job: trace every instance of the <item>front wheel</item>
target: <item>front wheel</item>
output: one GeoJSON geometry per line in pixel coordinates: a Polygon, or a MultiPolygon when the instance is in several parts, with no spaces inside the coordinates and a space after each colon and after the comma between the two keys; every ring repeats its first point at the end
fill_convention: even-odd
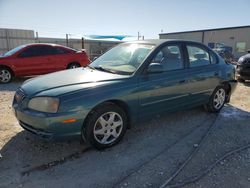
{"type": "Polygon", "coordinates": [[[116,144],[121,140],[124,135],[126,131],[128,122],[127,121],[127,117],[124,111],[119,107],[118,106],[111,103],[104,103],[91,112],[90,116],[87,119],[87,121],[83,127],[82,132],[82,138],[93,146],[98,149],[104,149],[112,146],[116,144]]]}
{"type": "Polygon", "coordinates": [[[218,86],[214,91],[209,100],[208,104],[205,106],[208,111],[213,113],[215,112],[219,112],[221,110],[225,103],[226,99],[226,94],[227,96],[226,92],[225,87],[221,86],[218,86]]]}
{"type": "Polygon", "coordinates": [[[12,79],[12,75],[11,71],[7,68],[0,68],[0,83],[9,83],[12,79]]]}

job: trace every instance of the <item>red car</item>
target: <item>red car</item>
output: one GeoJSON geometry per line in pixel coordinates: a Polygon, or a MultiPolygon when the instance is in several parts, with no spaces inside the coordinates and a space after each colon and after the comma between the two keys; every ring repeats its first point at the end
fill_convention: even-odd
{"type": "Polygon", "coordinates": [[[11,81],[13,77],[28,76],[45,74],[57,71],[66,69],[70,69],[88,65],[90,61],[85,51],[78,51],[70,48],[55,44],[44,44],[38,43],[40,44],[32,44],[22,45],[15,48],[0,56],[0,83],[7,83],[11,81]]]}

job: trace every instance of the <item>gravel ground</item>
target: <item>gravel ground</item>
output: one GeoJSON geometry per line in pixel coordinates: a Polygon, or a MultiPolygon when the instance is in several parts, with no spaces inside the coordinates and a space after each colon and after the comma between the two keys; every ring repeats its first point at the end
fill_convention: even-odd
{"type": "MultiPolygon", "coordinates": [[[[26,79],[19,79],[10,84],[0,85],[0,187],[122,187],[159,187],[175,172],[195,148],[210,126],[213,125],[213,129],[204,143],[186,166],[170,183],[174,184],[188,180],[203,173],[205,169],[230,150],[240,147],[250,142],[250,125],[250,83],[239,84],[231,100],[230,104],[223,108],[219,115],[206,113],[202,108],[181,111],[161,117],[161,116],[154,117],[151,121],[138,123],[129,130],[120,144],[114,147],[101,152],[89,148],[85,144],[75,140],[64,142],[46,142],[23,130],[18,124],[12,112],[11,103],[15,90],[26,79]]],[[[222,161],[206,175],[194,183],[186,185],[185,187],[250,187],[250,150],[248,149],[231,156],[222,161]]]]}

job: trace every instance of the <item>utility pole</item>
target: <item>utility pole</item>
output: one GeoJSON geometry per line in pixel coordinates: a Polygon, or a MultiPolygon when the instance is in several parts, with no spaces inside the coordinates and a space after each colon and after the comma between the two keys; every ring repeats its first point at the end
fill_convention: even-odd
{"type": "Polygon", "coordinates": [[[82,44],[82,49],[84,49],[84,38],[83,36],[81,40],[82,44]]]}
{"type": "Polygon", "coordinates": [[[66,44],[67,48],[69,44],[69,40],[68,35],[70,34],[66,34],[66,44]]]}
{"type": "Polygon", "coordinates": [[[10,42],[9,33],[8,29],[5,29],[6,39],[7,47],[7,51],[11,50],[10,49],[10,42]]]}
{"type": "Polygon", "coordinates": [[[36,33],[36,42],[39,43],[38,34],[37,30],[36,33]]]}
{"type": "Polygon", "coordinates": [[[140,34],[139,30],[138,33],[137,39],[140,40],[140,39],[144,40],[144,36],[140,34]]]}

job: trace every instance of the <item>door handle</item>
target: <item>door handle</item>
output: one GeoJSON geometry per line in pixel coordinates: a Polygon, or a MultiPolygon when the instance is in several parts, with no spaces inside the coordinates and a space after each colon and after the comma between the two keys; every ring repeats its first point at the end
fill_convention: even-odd
{"type": "Polygon", "coordinates": [[[217,72],[218,71],[214,72],[214,76],[218,76],[220,74],[217,72]]]}

